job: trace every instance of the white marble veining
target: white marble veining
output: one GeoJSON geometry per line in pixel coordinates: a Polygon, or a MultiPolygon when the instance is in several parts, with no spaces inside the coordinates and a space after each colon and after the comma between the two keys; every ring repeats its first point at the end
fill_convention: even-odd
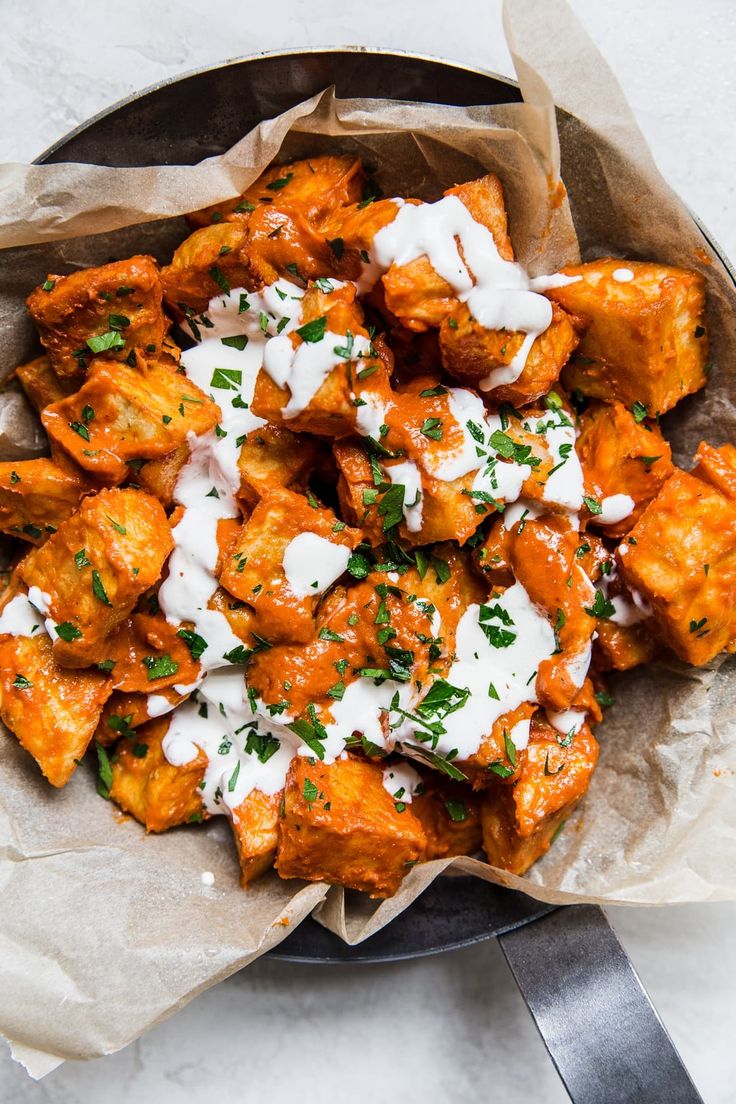
{"type": "MultiPolygon", "coordinates": [[[[381,1104],[400,1095],[428,1101],[521,1104],[532,1099],[550,1104],[567,1100],[495,943],[430,959],[390,966],[319,969],[262,961],[200,996],[178,1015],[116,1055],[85,1064],[68,1063],[36,1085],[5,1055],[0,1056],[0,1100],[9,1104],[82,1104],[103,1099],[106,1104],[209,1104],[264,1099],[277,1104],[298,1098],[306,1103],[343,1098],[362,1104],[381,1104]],[[395,1024],[406,1025],[397,1046],[395,1024]]],[[[235,55],[288,46],[360,43],[436,54],[510,73],[510,62],[499,29],[500,0],[460,0],[451,10],[437,3],[345,0],[338,6],[325,0],[282,0],[268,20],[251,4],[234,5],[223,0],[130,0],[124,5],[90,4],[84,0],[5,2],[0,52],[0,159],[30,159],[64,132],[113,101],[159,79],[235,55]]],[[[665,174],[729,252],[736,257],[735,207],[736,147],[729,138],[736,113],[736,7],[731,0],[647,0],[575,0],[573,5],[618,74],[665,174]]],[[[735,1104],[736,905],[706,905],[657,910],[610,909],[611,917],[708,1104],[735,1104]]]]}

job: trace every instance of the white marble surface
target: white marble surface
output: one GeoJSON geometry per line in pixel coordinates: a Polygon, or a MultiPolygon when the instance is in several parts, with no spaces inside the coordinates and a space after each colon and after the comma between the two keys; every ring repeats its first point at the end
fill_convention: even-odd
{"type": "MultiPolygon", "coordinates": [[[[6,1104],[129,1104],[172,1104],[220,1102],[348,1099],[356,1104],[378,1104],[393,1098],[514,1104],[534,1100],[550,1104],[567,1100],[497,947],[492,943],[427,960],[382,967],[316,969],[262,961],[193,1001],[184,1011],[120,1053],[86,1064],[69,1063],[36,1085],[5,1055],[0,1056],[0,1099],[6,1104]]],[[[451,7],[432,0],[345,0],[338,6],[326,0],[282,0],[266,8],[215,0],[128,0],[124,6],[75,0],[0,0],[0,159],[30,159],[68,129],[120,97],[157,80],[231,56],[287,46],[361,43],[438,54],[488,68],[508,70],[509,60],[499,32],[499,0],[456,0],[451,7]]],[[[732,139],[736,109],[736,7],[731,0],[574,0],[574,7],[617,72],[663,171],[732,256],[736,256],[736,145],[732,139]]],[[[708,1104],[736,1103],[736,939],[736,904],[649,910],[611,909],[610,915],[708,1104]]]]}

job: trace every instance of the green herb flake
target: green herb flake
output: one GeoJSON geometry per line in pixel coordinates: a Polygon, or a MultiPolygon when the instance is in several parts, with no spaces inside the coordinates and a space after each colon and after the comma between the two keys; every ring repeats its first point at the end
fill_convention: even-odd
{"type": "Polygon", "coordinates": [[[200,635],[192,630],[186,629],[179,629],[176,634],[182,639],[189,649],[193,660],[198,661],[208,646],[207,641],[200,635]]]}
{"type": "Polygon", "coordinates": [[[159,656],[145,656],[142,661],[147,670],[147,676],[149,681],[153,681],[158,679],[173,676],[179,671],[179,665],[177,661],[173,660],[169,654],[165,653],[159,656]]]}
{"type": "Polygon", "coordinates": [[[452,821],[458,823],[465,821],[467,818],[467,812],[464,803],[460,801],[452,799],[448,799],[444,803],[446,809],[452,821]]]}
{"type": "Polygon", "coordinates": [[[327,320],[327,316],[324,315],[297,328],[295,332],[307,343],[318,343],[324,338],[326,330],[327,320]]]}
{"type": "Polygon", "coordinates": [[[105,748],[101,744],[95,743],[98,760],[98,782],[97,791],[99,795],[108,800],[113,782],[113,772],[109,757],[105,748]]]}
{"type": "Polygon", "coordinates": [[[587,496],[583,496],[583,501],[589,512],[593,516],[601,515],[603,511],[602,505],[594,498],[587,496]]]}
{"type": "Polygon", "coordinates": [[[221,343],[227,347],[233,348],[239,351],[243,351],[246,347],[248,343],[248,336],[245,334],[240,334],[227,337],[221,338],[221,343]]]}
{"type": "Polygon", "coordinates": [[[91,337],[87,339],[86,344],[91,351],[96,354],[111,350],[119,350],[124,347],[125,341],[120,332],[116,330],[111,330],[102,334],[91,337]]]}
{"type": "Polygon", "coordinates": [[[55,630],[58,637],[64,641],[69,643],[82,637],[81,631],[74,625],[70,622],[64,622],[55,626],[55,630]]]}
{"type": "Polygon", "coordinates": [[[19,673],[16,673],[13,683],[14,689],[24,690],[32,688],[32,682],[23,675],[19,673]]]}
{"type": "Polygon", "coordinates": [[[100,576],[97,570],[92,570],[92,587],[93,593],[98,600],[108,607],[112,607],[112,604],[109,599],[100,576]]]}

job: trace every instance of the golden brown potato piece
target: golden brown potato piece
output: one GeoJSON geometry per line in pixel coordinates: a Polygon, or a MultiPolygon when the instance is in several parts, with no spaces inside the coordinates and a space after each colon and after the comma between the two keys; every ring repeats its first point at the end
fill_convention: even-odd
{"type": "Polygon", "coordinates": [[[111,666],[113,689],[127,694],[140,693],[161,693],[163,689],[172,687],[176,684],[190,685],[198,679],[199,664],[192,659],[191,651],[180,631],[187,632],[168,623],[162,615],[138,612],[121,623],[105,642],[105,663],[111,666]]]}
{"type": "Polygon", "coordinates": [[[700,442],[695,457],[696,464],[691,473],[711,485],[730,501],[736,503],[736,446],[732,444],[726,444],[717,449],[705,442],[700,442]]]}
{"type": "Polygon", "coordinates": [[[167,508],[173,504],[175,487],[180,474],[189,459],[190,451],[187,443],[183,443],[169,453],[158,459],[145,462],[139,468],[137,473],[134,468],[132,481],[143,490],[158,498],[162,505],[167,508]]]}
{"type": "Polygon", "coordinates": [[[314,636],[314,613],[321,591],[303,596],[295,594],[288,582],[283,563],[284,554],[290,542],[302,534],[311,533],[333,544],[351,551],[361,540],[360,532],[341,526],[332,510],[311,505],[307,499],[284,488],[274,488],[264,496],[256,506],[249,520],[243,525],[239,538],[220,575],[221,585],[233,595],[252,606],[256,612],[255,625],[258,633],[273,643],[285,641],[306,642],[314,636]]]}
{"type": "Polygon", "coordinates": [[[238,287],[255,290],[282,277],[301,282],[337,273],[336,256],[322,237],[298,210],[277,210],[265,205],[253,212],[246,223],[223,222],[198,229],[178,247],[169,266],[163,269],[161,275],[166,303],[179,315],[204,312],[212,298],[238,287]]]}
{"type": "Polygon", "coordinates": [[[559,376],[581,338],[573,320],[555,303],[550,326],[535,339],[530,349],[523,369],[517,380],[488,389],[486,382],[491,373],[509,365],[520,350],[526,335],[520,332],[487,329],[473,318],[466,304],[460,303],[443,318],[440,328],[440,347],[443,364],[447,372],[460,382],[482,390],[495,405],[508,402],[518,406],[523,406],[547,394],[559,376]]]}
{"type": "Polygon", "coordinates": [[[192,226],[199,227],[221,222],[247,223],[251,212],[264,204],[277,209],[298,209],[310,222],[319,223],[337,209],[360,200],[364,178],[361,162],[349,155],[326,155],[271,166],[238,197],[191,214],[187,218],[192,226]]]}
{"type": "Polygon", "coordinates": [[[577,352],[563,373],[564,386],[607,401],[617,399],[628,407],[640,402],[651,417],[669,410],[681,399],[705,385],[708,345],[704,320],[705,293],[703,277],[695,272],[655,263],[605,259],[563,269],[564,274],[582,277],[578,281],[550,290],[547,295],[570,313],[580,317],[589,324],[577,352]]]}
{"type": "Polygon", "coordinates": [[[282,426],[266,425],[248,434],[243,442],[238,461],[241,480],[239,498],[250,510],[272,487],[284,487],[303,492],[306,488],[307,481],[318,463],[319,445],[314,439],[306,435],[294,433],[282,426]]]}
{"type": "Polygon", "coordinates": [[[118,361],[126,360],[137,347],[150,355],[160,354],[167,326],[161,305],[162,290],[157,263],[152,257],[140,255],[99,267],[83,269],[66,276],[51,276],[28,297],[27,306],[55,372],[62,379],[81,376],[95,355],[118,361]]]}
{"type": "MultiPolygon", "coordinates": [[[[328,332],[346,336],[338,346],[331,338],[332,347],[345,351],[304,409],[289,418],[283,412],[291,397],[289,386],[280,387],[263,368],[258,373],[251,408],[254,414],[276,425],[282,425],[294,431],[334,437],[341,437],[354,434],[359,421],[359,410],[373,396],[387,398],[390,392],[388,379],[392,364],[391,353],[381,340],[371,345],[370,356],[350,358],[354,337],[367,339],[368,335],[354,285],[345,284],[326,292],[315,286],[309,288],[302,300],[301,314],[303,326],[325,317],[325,326],[328,332]]],[[[290,335],[295,350],[304,344],[297,331],[290,335]]]]}
{"type": "Polygon", "coordinates": [[[281,878],[301,878],[311,881],[324,881],[364,891],[374,898],[389,897],[396,892],[408,868],[422,858],[426,844],[424,830],[409,806],[398,812],[393,798],[383,786],[383,772],[380,766],[352,757],[329,764],[296,755],[289,769],[284,794],[284,812],[279,824],[279,840],[276,867],[281,878]]]}
{"type": "Polygon", "coordinates": [[[328,714],[356,673],[364,668],[391,671],[401,667],[410,651],[413,657],[410,677],[423,684],[430,670],[446,673],[452,661],[457,624],[468,603],[479,600],[478,584],[463,557],[447,546],[438,546],[435,559],[429,559],[423,578],[413,569],[400,576],[398,585],[390,582],[385,574],[372,573],[364,580],[348,587],[336,586],[321,602],[316,615],[316,636],[304,645],[277,645],[254,655],[249,666],[249,683],[266,703],[275,704],[287,700],[291,714],[299,717],[312,706],[328,714]],[[435,610],[441,615],[441,636],[434,635],[435,610]]]}
{"type": "Polygon", "coordinates": [[[523,874],[549,847],[564,820],[568,817],[587,789],[598,758],[598,745],[587,726],[581,728],[567,747],[563,744],[567,739],[543,722],[535,720],[532,724],[531,737],[519,776],[513,786],[495,785],[484,793],[482,810],[483,846],[490,864],[517,874],[523,874]]]}
{"type": "Polygon", "coordinates": [[[586,493],[600,504],[608,496],[623,494],[633,499],[635,505],[631,513],[617,523],[602,525],[599,515],[592,514],[588,523],[593,526],[601,525],[606,536],[620,537],[630,530],[673,471],[670,448],[656,424],[638,420],[620,401],[609,404],[594,402],[582,414],[576,448],[584,473],[586,493]]]}
{"type": "Polygon", "coordinates": [[[82,667],[105,659],[105,639],[128,616],[140,595],[158,580],[165,560],[173,546],[170,528],[161,505],[151,496],[133,489],[101,491],[84,499],[77,513],[63,523],[42,547],[31,550],[18,566],[18,574],[28,587],[37,587],[45,597],[49,617],[56,627],[54,658],[64,666],[82,667]]]}
{"type": "Polygon", "coordinates": [[[634,528],[618,549],[618,557],[624,580],[629,588],[637,590],[652,608],[658,629],[664,640],[682,660],[701,666],[723,650],[734,651],[736,644],[736,505],[708,483],[688,473],[676,471],[645,511],[634,528]]]}
{"type": "Polygon", "coordinates": [[[596,625],[596,619],[586,611],[592,607],[595,595],[590,582],[578,563],[579,534],[566,519],[549,516],[528,520],[524,526],[517,526],[510,543],[509,559],[515,578],[523,585],[533,602],[547,612],[548,618],[556,634],[557,652],[540,663],[536,683],[538,699],[541,704],[558,711],[570,708],[580,688],[587,668],[591,638],[596,625]]]}
{"type": "Polygon", "coordinates": [[[133,737],[121,739],[111,759],[112,779],[109,795],[112,800],[146,827],[148,832],[162,832],[181,824],[200,822],[208,817],[203,805],[200,786],[206,766],[206,758],[202,752],[191,762],[181,766],[175,766],[167,762],[162,749],[162,742],[169,726],[169,717],[161,717],[137,729],[133,737]]]}
{"type": "Polygon", "coordinates": [[[241,885],[245,887],[260,877],[274,865],[278,840],[278,825],[283,791],[272,795],[267,795],[258,790],[252,790],[244,800],[233,811],[232,827],[238,852],[238,856],[241,868],[241,885]]]}
{"type": "Polygon", "coordinates": [[[481,849],[482,837],[479,795],[467,787],[444,779],[434,778],[424,775],[421,792],[414,795],[410,806],[413,814],[422,825],[426,838],[426,847],[423,857],[425,861],[457,855],[471,855],[481,849]]]}
{"type": "Polygon", "coordinates": [[[67,379],[60,379],[53,370],[48,356],[42,355],[16,369],[15,374],[32,406],[39,412],[48,405],[61,400],[74,390],[74,381],[67,379]]]}
{"type": "Polygon", "coordinates": [[[46,408],[42,414],[42,422],[50,438],[70,455],[80,466],[101,479],[113,483],[120,483],[130,474],[129,460],[162,458],[184,444],[188,433],[200,434],[212,429],[220,417],[219,407],[170,362],[141,359],[137,367],[96,360],[90,368],[87,379],[81,389],[65,399],[46,408]]]}
{"type": "Polygon", "coordinates": [[[599,670],[628,670],[636,666],[653,661],[660,648],[660,644],[652,634],[652,623],[639,622],[628,626],[620,625],[609,620],[598,619],[596,627],[597,637],[594,643],[595,666],[599,670]]]}
{"type": "MultiPolygon", "coordinates": [[[[424,256],[404,265],[392,265],[382,278],[386,307],[410,330],[421,332],[429,328],[438,328],[444,319],[457,305],[457,299],[452,288],[433,268],[428,258],[424,256]]],[[[488,174],[480,179],[456,186],[443,194],[456,196],[470,212],[474,220],[489,230],[502,257],[507,260],[513,260],[513,252],[507,230],[507,220],[501,183],[495,174],[488,174]]]]}
{"type": "Polygon", "coordinates": [[[107,676],[97,671],[67,671],[55,662],[49,637],[44,633],[35,637],[0,635],[0,716],[22,745],[34,758],[52,786],[61,787],[66,784],[84,755],[98,722],[104,704],[111,691],[111,683],[107,676]]]}
{"type": "Polygon", "coordinates": [[[62,469],[51,458],[0,463],[0,530],[36,545],[42,544],[77,508],[82,497],[93,489],[91,485],[73,471],[71,466],[62,469]]]}

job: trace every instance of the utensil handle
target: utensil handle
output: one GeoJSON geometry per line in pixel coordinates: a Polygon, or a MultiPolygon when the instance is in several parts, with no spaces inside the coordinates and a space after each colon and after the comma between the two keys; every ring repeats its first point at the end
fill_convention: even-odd
{"type": "Polygon", "coordinates": [[[600,908],[590,905],[564,907],[499,937],[500,945],[550,1055],[574,1104],[704,1104],[628,957],[600,908]]]}

